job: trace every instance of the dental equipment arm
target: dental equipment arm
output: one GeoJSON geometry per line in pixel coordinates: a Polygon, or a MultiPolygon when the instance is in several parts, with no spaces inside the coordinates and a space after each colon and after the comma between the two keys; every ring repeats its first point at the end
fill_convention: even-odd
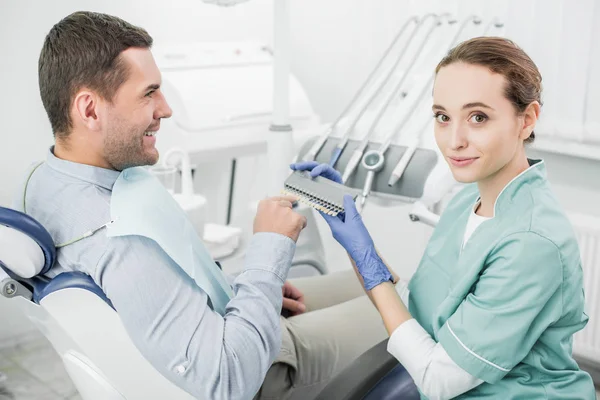
{"type": "Polygon", "coordinates": [[[504,27],[504,23],[500,21],[499,17],[494,17],[488,24],[484,30],[482,37],[483,36],[488,36],[488,35],[492,28],[500,29],[504,27]]]}
{"type": "MultiPolygon", "coordinates": [[[[439,204],[445,196],[451,192],[456,187],[460,185],[454,178],[449,169],[445,169],[437,176],[431,175],[427,181],[421,199],[415,202],[409,214],[409,218],[414,222],[422,222],[429,226],[435,228],[441,216],[431,211],[434,206],[439,204]]],[[[438,162],[444,162],[442,159],[438,162]]]]}
{"type": "Polygon", "coordinates": [[[409,214],[409,218],[414,222],[422,222],[427,225],[435,228],[439,221],[440,216],[434,213],[427,208],[424,204],[420,202],[416,202],[413,208],[409,214]]]}
{"type": "Polygon", "coordinates": [[[405,73],[400,81],[395,86],[380,110],[367,133],[359,145],[354,151],[351,156],[342,175],[343,182],[347,181],[361,161],[364,152],[369,142],[369,138],[374,132],[376,127],[392,102],[401,90],[404,84],[406,78],[414,66],[425,44],[431,36],[431,34],[440,24],[440,19],[443,17],[450,17],[447,13],[440,16],[433,14],[428,14],[421,20],[417,29],[421,28],[426,20],[430,18],[434,18],[435,22],[427,32],[423,40],[419,45],[419,51],[416,52],[411,61],[410,66],[405,73]]]}
{"type": "MultiPolygon", "coordinates": [[[[416,23],[419,19],[415,16],[411,16],[404,24],[392,42],[362,85],[342,112],[334,122],[314,144],[308,152],[304,155],[303,161],[314,161],[317,155],[327,140],[331,133],[333,133],[340,122],[349,112],[368,87],[369,85],[376,75],[391,51],[403,35],[410,22],[415,21],[416,23]]],[[[374,93],[378,93],[387,81],[402,58],[406,46],[405,46],[399,57],[382,83],[374,93]]],[[[347,137],[343,146],[341,146],[340,155],[347,142],[347,137]]],[[[372,101],[373,97],[367,102],[367,106],[372,101]]],[[[347,129],[349,133],[351,131],[355,124],[353,124],[352,128],[347,129]]],[[[335,163],[330,163],[333,167],[335,163]]]]}
{"type": "MultiPolygon", "coordinates": [[[[399,52],[399,55],[388,73],[364,105],[352,122],[344,135],[334,150],[331,160],[329,164],[334,167],[347,144],[350,136],[355,127],[366,111],[393,75],[397,67],[403,58],[409,45],[420,27],[422,23],[419,23],[406,42],[403,47],[399,52]]],[[[389,54],[404,33],[410,22],[416,22],[420,21],[417,17],[413,16],[406,21],[392,43],[386,51],[376,67],[376,70],[380,68],[384,60],[389,54]]],[[[405,73],[401,76],[402,83],[403,82],[407,74],[405,73]]],[[[343,114],[345,114],[349,111],[350,107],[347,107],[343,114]]],[[[353,102],[358,98],[354,97],[353,102]]],[[[362,89],[366,86],[366,82],[362,89]]]]}

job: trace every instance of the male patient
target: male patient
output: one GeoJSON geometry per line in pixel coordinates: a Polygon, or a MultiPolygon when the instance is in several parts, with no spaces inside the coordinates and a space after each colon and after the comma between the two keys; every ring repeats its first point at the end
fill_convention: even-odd
{"type": "MultiPolygon", "coordinates": [[[[156,369],[181,388],[200,399],[309,399],[314,397],[337,372],[386,336],[381,320],[352,272],[300,279],[293,285],[285,281],[295,249],[295,241],[306,223],[305,219],[293,211],[289,198],[272,198],[261,201],[254,223],[254,235],[247,251],[244,272],[229,282],[234,293],[223,315],[215,311],[209,297],[156,242],[141,235],[109,237],[105,226],[90,236],[58,249],[57,262],[49,276],[76,269],[90,275],[110,299],[135,345],[156,369]],[[282,306],[295,316],[286,319],[281,317],[282,306]]],[[[145,30],[110,15],[77,11],[55,25],[47,35],[39,59],[39,81],[41,97],[56,139],[44,163],[30,170],[17,199],[17,208],[28,213],[46,227],[56,244],[70,242],[84,233],[103,226],[110,218],[110,206],[113,187],[122,171],[131,167],[155,164],[159,160],[154,140],[162,118],[170,118],[171,111],[160,89],[161,76],[150,51],[152,39],[145,30]]]]}

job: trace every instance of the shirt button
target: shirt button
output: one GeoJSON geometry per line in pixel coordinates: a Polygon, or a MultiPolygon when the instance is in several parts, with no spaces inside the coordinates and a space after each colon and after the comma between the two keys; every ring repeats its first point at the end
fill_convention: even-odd
{"type": "Polygon", "coordinates": [[[185,373],[186,369],[183,365],[180,365],[176,367],[176,371],[178,374],[182,374],[185,373]]]}

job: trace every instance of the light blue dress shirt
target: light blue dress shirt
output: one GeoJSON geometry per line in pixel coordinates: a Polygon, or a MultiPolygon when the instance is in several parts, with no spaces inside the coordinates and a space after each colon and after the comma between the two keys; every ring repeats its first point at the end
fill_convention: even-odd
{"type": "MultiPolygon", "coordinates": [[[[91,276],[112,302],[133,342],[154,367],[170,380],[197,398],[206,399],[251,399],[259,389],[268,369],[280,351],[281,341],[280,313],[282,304],[282,286],[291,265],[296,244],[286,236],[273,233],[256,233],[249,244],[243,272],[231,281],[235,297],[228,303],[225,317],[210,309],[207,295],[152,240],[138,236],[107,238],[105,228],[92,236],[57,250],[57,263],[48,275],[53,276],[65,271],[81,271],[91,276]]],[[[66,161],[56,158],[50,149],[46,162],[36,169],[28,183],[25,201],[27,214],[39,221],[50,233],[55,244],[67,242],[110,221],[110,204],[111,190],[120,172],[66,161]]],[[[15,208],[22,211],[24,184],[16,197],[15,208]]]]}

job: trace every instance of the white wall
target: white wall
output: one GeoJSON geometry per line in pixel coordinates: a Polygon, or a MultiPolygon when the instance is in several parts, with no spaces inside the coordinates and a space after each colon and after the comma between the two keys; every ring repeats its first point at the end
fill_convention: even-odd
{"type": "MultiPolygon", "coordinates": [[[[580,96],[589,72],[584,64],[573,74],[572,65],[577,66],[577,58],[584,58],[585,43],[590,44],[590,18],[579,27],[570,19],[565,19],[562,12],[562,0],[535,0],[524,9],[520,0],[490,1],[485,3],[477,0],[446,1],[374,0],[292,0],[293,71],[307,91],[314,108],[324,121],[330,121],[336,117],[374,65],[402,22],[413,12],[426,12],[435,6],[464,15],[477,11],[485,16],[495,13],[511,17],[506,26],[508,36],[516,39],[539,63],[543,73],[548,73],[548,93],[555,93],[547,99],[545,108],[552,116],[561,110],[561,101],[567,101],[574,96],[580,96]],[[584,43],[573,49],[568,63],[551,57],[560,48],[569,49],[569,43],[557,44],[555,40],[547,41],[547,37],[559,39],[568,27],[570,38],[581,36],[584,43]],[[533,22],[533,18],[541,9],[552,23],[533,22]],[[556,94],[558,85],[565,92],[562,97],[556,94]],[[561,33],[551,30],[554,25],[561,33]]],[[[146,28],[154,37],[158,44],[175,40],[190,41],[221,41],[255,38],[271,44],[272,0],[254,0],[236,7],[224,8],[206,5],[199,0],[140,0],[118,1],[64,0],[51,2],[40,0],[3,0],[0,4],[0,107],[3,125],[0,137],[0,205],[8,205],[19,180],[21,171],[31,162],[43,158],[52,140],[50,128],[40,101],[37,86],[37,59],[45,34],[55,22],[75,10],[93,10],[114,14],[146,28]]],[[[415,269],[430,229],[410,223],[406,215],[407,208],[383,209],[374,207],[365,214],[369,227],[378,226],[373,232],[376,242],[387,259],[404,276],[409,277],[415,269]]],[[[554,180],[561,199],[567,208],[585,210],[600,215],[600,195],[598,163],[581,161],[557,156],[548,156],[550,176],[554,180]]],[[[0,299],[0,340],[8,335],[29,330],[29,325],[10,312],[6,302],[0,299]],[[11,318],[11,329],[4,321],[11,318]]],[[[578,15],[587,15],[593,10],[599,15],[599,0],[586,0],[577,6],[578,15]]],[[[333,262],[344,254],[330,239],[328,258],[333,262]]],[[[600,87],[600,79],[595,75],[590,81],[600,87]]],[[[596,50],[596,65],[600,53],[596,50]]],[[[582,123],[583,112],[577,123],[582,123]]]]}

